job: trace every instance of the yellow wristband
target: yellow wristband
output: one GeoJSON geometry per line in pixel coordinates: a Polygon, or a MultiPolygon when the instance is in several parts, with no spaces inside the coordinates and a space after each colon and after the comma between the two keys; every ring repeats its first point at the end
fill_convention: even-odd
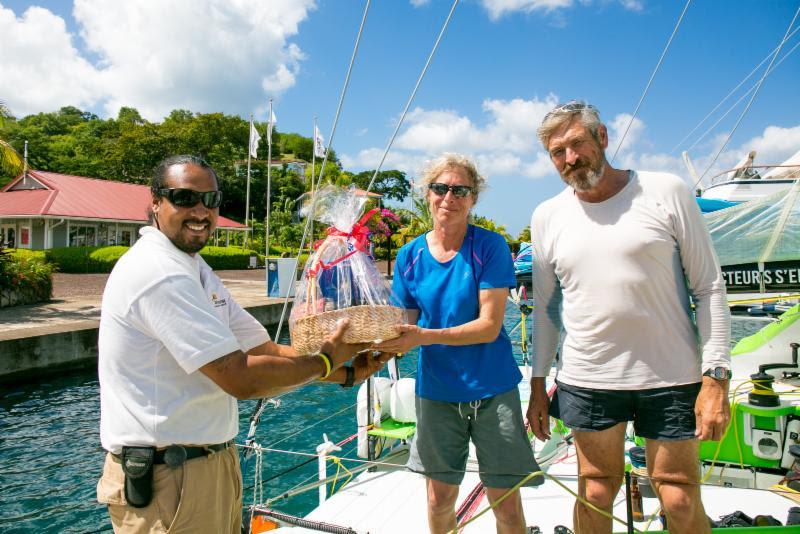
{"type": "Polygon", "coordinates": [[[332,370],[332,366],[330,357],[326,353],[320,352],[316,355],[321,358],[324,363],[325,367],[325,371],[319,380],[324,380],[330,376],[332,370]]]}

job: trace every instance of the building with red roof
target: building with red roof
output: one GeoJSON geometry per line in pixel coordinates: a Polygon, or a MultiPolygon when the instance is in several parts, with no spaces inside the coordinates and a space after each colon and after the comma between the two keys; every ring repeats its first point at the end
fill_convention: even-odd
{"type": "MultiPolygon", "coordinates": [[[[151,200],[151,194],[148,186],[68,175],[43,171],[29,170],[0,190],[0,241],[12,248],[46,249],[60,247],[79,246],[131,245],[136,241],[139,228],[149,224],[147,210],[151,200]]],[[[226,242],[230,231],[248,231],[244,225],[221,216],[218,220],[217,238],[224,233],[226,242]]]]}

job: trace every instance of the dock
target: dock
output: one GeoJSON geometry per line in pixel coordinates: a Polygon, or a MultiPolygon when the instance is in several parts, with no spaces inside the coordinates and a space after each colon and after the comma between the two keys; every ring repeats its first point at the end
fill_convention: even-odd
{"type": "MultiPolygon", "coordinates": [[[[0,309],[0,383],[35,379],[74,369],[94,367],[97,362],[97,346],[101,299],[106,275],[58,275],[54,287],[54,298],[51,302],[0,309]],[[83,280],[94,282],[85,288],[79,287],[83,280]]],[[[259,271],[222,271],[218,273],[235,300],[265,326],[274,326],[279,322],[285,299],[267,298],[263,269],[259,271]]]]}

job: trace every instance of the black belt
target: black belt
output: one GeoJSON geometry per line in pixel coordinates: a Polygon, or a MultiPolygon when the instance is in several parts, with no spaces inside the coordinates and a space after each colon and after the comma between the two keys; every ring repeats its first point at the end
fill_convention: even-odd
{"type": "Polygon", "coordinates": [[[154,464],[166,464],[172,467],[176,467],[181,465],[186,461],[203,456],[207,456],[212,452],[219,452],[226,449],[233,444],[233,440],[223,443],[201,446],[197,447],[193,446],[171,445],[164,449],[156,451],[154,457],[154,464]]]}
{"type": "MultiPolygon", "coordinates": [[[[187,446],[174,444],[162,449],[156,450],[153,457],[153,464],[165,464],[174,468],[180,466],[186,461],[200,457],[206,456],[213,452],[219,452],[224,450],[235,443],[233,439],[223,443],[200,446],[187,446]]],[[[113,455],[118,458],[118,455],[113,455]]]]}

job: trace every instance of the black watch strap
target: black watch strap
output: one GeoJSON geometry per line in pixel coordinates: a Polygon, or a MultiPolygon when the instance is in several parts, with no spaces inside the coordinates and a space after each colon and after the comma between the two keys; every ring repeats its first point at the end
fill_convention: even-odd
{"type": "Polygon", "coordinates": [[[345,382],[340,386],[345,388],[349,388],[353,387],[355,378],[355,369],[351,366],[344,366],[346,373],[346,377],[345,382]]]}

